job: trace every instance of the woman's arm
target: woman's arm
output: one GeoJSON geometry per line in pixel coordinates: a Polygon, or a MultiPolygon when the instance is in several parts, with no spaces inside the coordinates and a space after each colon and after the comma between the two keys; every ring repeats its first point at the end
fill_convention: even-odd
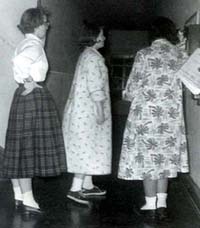
{"type": "Polygon", "coordinates": [[[41,46],[32,44],[33,45],[26,45],[26,46],[22,48],[21,52],[17,55],[13,62],[14,62],[14,67],[15,73],[19,75],[23,81],[25,89],[25,90],[22,94],[23,96],[27,95],[32,92],[35,88],[42,88],[41,86],[37,84],[37,83],[34,79],[34,74],[32,77],[31,73],[32,65],[33,64],[41,57],[42,53],[42,51],[41,46]]]}
{"type": "Polygon", "coordinates": [[[42,86],[38,85],[32,78],[30,75],[28,79],[27,77],[24,81],[24,86],[25,90],[23,91],[21,95],[25,96],[29,94],[36,88],[42,88],[42,86]]]}
{"type": "Polygon", "coordinates": [[[95,102],[96,110],[96,119],[97,123],[101,125],[102,124],[104,123],[105,119],[104,110],[103,105],[103,101],[97,101],[95,102]]]}
{"type": "Polygon", "coordinates": [[[132,68],[127,81],[126,86],[122,93],[122,96],[124,100],[132,102],[135,96],[135,92],[137,91],[140,86],[140,84],[142,80],[142,76],[144,71],[145,66],[145,62],[143,54],[140,51],[136,54],[134,62],[132,66],[132,68]]]}
{"type": "Polygon", "coordinates": [[[98,124],[103,124],[105,120],[104,106],[104,102],[106,98],[105,89],[106,83],[108,83],[107,74],[101,70],[101,66],[99,64],[103,64],[102,62],[100,63],[99,61],[99,57],[94,55],[93,55],[89,62],[87,68],[88,66],[87,84],[90,95],[91,98],[95,106],[95,112],[96,120],[98,124]]]}

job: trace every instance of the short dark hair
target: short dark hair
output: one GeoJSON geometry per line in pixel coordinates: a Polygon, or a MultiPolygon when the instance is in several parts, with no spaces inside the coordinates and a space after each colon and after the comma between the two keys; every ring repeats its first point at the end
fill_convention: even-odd
{"type": "Polygon", "coordinates": [[[97,26],[91,25],[85,25],[83,30],[79,39],[80,46],[92,46],[97,42],[96,38],[97,38],[100,32],[101,28],[97,26]]]}
{"type": "Polygon", "coordinates": [[[178,34],[176,26],[174,22],[168,18],[164,17],[157,17],[152,23],[150,27],[150,40],[153,41],[156,39],[160,38],[164,38],[166,39],[173,44],[177,44],[179,41],[178,34]]]}
{"type": "Polygon", "coordinates": [[[21,18],[20,23],[17,27],[19,28],[21,32],[25,34],[28,33],[32,33],[35,31],[33,30],[44,23],[43,18],[44,16],[48,16],[48,13],[46,9],[42,8],[29,8],[22,14],[21,18]]]}

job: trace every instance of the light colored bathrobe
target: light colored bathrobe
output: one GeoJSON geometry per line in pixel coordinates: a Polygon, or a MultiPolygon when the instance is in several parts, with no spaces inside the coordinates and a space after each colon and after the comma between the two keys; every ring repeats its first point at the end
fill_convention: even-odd
{"type": "Polygon", "coordinates": [[[92,175],[103,175],[111,173],[111,116],[110,99],[108,75],[107,67],[105,66],[104,59],[100,53],[95,48],[87,47],[80,56],[76,68],[74,78],[68,100],[67,101],[64,112],[63,125],[63,131],[67,160],[68,172],[92,175]],[[106,121],[101,125],[97,124],[95,113],[95,101],[104,101],[104,110],[106,121]]]}

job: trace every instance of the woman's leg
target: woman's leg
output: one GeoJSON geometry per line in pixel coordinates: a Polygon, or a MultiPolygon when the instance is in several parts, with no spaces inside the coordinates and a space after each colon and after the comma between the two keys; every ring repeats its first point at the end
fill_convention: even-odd
{"type": "Polygon", "coordinates": [[[88,205],[89,203],[89,202],[82,193],[83,180],[84,180],[85,175],[83,174],[74,174],[73,180],[72,183],[70,190],[67,195],[67,199],[68,198],[76,202],[81,204],[85,204],[88,205]]]}
{"type": "Polygon", "coordinates": [[[147,178],[148,179],[143,180],[143,184],[144,188],[145,196],[146,203],[145,204],[141,209],[142,210],[155,210],[156,208],[156,201],[157,185],[157,180],[151,180],[147,178]]]}
{"type": "Polygon", "coordinates": [[[77,191],[81,191],[82,189],[83,182],[85,175],[81,174],[74,174],[74,175],[70,191],[74,191],[73,192],[77,191]]]}
{"type": "Polygon", "coordinates": [[[161,221],[170,221],[170,219],[167,210],[167,196],[168,182],[168,178],[162,178],[164,179],[159,179],[157,183],[157,206],[156,204],[157,210],[157,219],[161,221]]]}
{"type": "Polygon", "coordinates": [[[14,195],[14,199],[17,201],[23,201],[23,197],[19,181],[18,179],[11,179],[11,181],[13,189],[14,195]]]}
{"type": "Polygon", "coordinates": [[[102,196],[106,195],[106,190],[101,189],[93,184],[92,176],[90,175],[86,175],[84,179],[82,189],[83,187],[82,191],[83,189],[82,193],[85,195],[83,196],[102,196]]]}
{"type": "Polygon", "coordinates": [[[167,199],[167,195],[168,183],[168,178],[162,178],[164,179],[159,179],[157,182],[157,208],[162,208],[162,207],[166,208],[167,206],[167,202],[166,204],[167,199]]]}
{"type": "Polygon", "coordinates": [[[30,178],[22,178],[24,179],[19,179],[18,178],[19,182],[23,196],[23,205],[26,206],[32,207],[38,209],[39,209],[39,207],[37,203],[34,198],[32,190],[32,179],[30,178]]]}
{"type": "Polygon", "coordinates": [[[84,178],[83,183],[83,187],[82,185],[83,189],[89,189],[87,190],[92,189],[94,188],[93,179],[92,181],[92,176],[90,175],[86,175],[84,178]]]}

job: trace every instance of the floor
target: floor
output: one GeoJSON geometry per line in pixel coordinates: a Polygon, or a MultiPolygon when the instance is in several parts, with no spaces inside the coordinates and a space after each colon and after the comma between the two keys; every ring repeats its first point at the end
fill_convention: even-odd
{"type": "Polygon", "coordinates": [[[81,206],[67,200],[65,196],[71,182],[71,176],[68,174],[55,178],[49,178],[45,179],[39,178],[35,178],[33,183],[35,196],[40,205],[46,212],[43,216],[24,216],[21,210],[15,210],[13,196],[10,180],[0,180],[0,228],[159,228],[200,228],[200,213],[194,202],[192,201],[183,181],[183,175],[176,179],[170,180],[169,187],[169,194],[168,201],[170,216],[173,221],[166,223],[147,223],[140,214],[138,208],[144,203],[142,183],[139,181],[124,181],[117,179],[116,174],[123,129],[125,119],[119,117],[115,117],[113,126],[113,140],[114,144],[113,151],[113,172],[111,176],[101,177],[94,179],[95,183],[99,186],[107,189],[107,194],[106,198],[97,199],[92,199],[90,206],[81,206]]]}

